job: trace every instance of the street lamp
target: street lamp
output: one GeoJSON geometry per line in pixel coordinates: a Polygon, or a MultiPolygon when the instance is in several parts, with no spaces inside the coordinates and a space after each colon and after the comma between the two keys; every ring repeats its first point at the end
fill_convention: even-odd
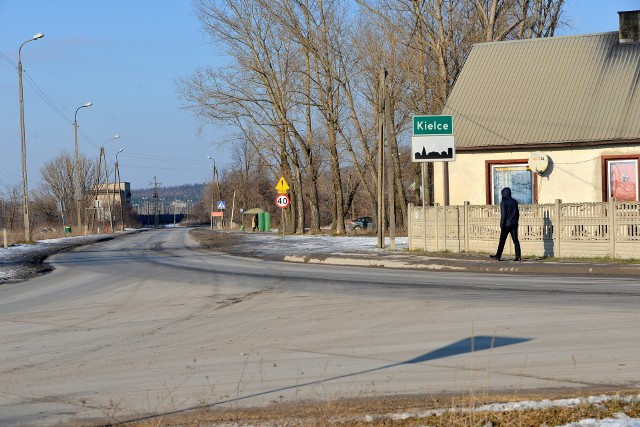
{"type": "Polygon", "coordinates": [[[22,165],[23,202],[24,226],[24,231],[25,241],[28,242],[31,240],[31,236],[29,220],[29,204],[27,179],[26,158],[26,146],[25,135],[24,114],[23,91],[22,75],[21,50],[26,43],[45,37],[43,33],[38,33],[31,38],[20,45],[18,52],[18,68],[19,90],[20,112],[21,143],[22,165]]]}
{"type": "Polygon", "coordinates": [[[92,106],[92,102],[88,102],[83,105],[77,108],[75,112],[74,119],[74,130],[75,152],[75,179],[77,203],[77,227],[79,233],[82,226],[82,202],[84,199],[84,183],[81,184],[80,179],[79,155],[78,148],[78,135],[77,114],[80,109],[92,106]]]}

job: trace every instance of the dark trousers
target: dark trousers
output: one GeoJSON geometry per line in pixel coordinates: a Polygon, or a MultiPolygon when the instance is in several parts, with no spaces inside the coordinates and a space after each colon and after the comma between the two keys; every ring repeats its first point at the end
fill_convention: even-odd
{"type": "Polygon", "coordinates": [[[520,244],[518,238],[518,224],[513,226],[509,226],[501,227],[501,231],[499,243],[496,255],[497,259],[501,257],[508,236],[510,233],[514,244],[515,254],[515,258],[521,258],[521,251],[520,244]]]}

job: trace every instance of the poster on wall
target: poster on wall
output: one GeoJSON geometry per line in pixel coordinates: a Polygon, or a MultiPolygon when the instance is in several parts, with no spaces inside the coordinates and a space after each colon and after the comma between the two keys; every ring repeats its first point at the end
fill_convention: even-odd
{"type": "Polygon", "coordinates": [[[614,160],[608,161],[608,171],[609,193],[609,197],[622,201],[638,201],[638,161],[633,159],[628,160],[614,160]]]}

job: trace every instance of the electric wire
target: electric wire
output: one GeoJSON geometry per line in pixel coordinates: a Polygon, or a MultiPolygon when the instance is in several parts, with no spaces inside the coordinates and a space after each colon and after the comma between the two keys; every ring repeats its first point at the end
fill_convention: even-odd
{"type": "Polygon", "coordinates": [[[0,52],[0,58],[4,59],[7,62],[15,68],[17,69],[17,64],[6,55],[4,53],[0,52]]]}
{"type": "MultiPolygon", "coordinates": [[[[165,162],[184,164],[184,168],[176,167],[166,167],[133,165],[122,165],[122,166],[138,168],[167,170],[184,171],[189,170],[193,171],[194,167],[186,167],[186,165],[195,165],[200,164],[204,161],[200,159],[180,159],[169,156],[163,156],[131,152],[127,150],[126,153],[128,157],[133,157],[138,159],[165,162]]],[[[44,102],[57,115],[68,124],[73,125],[73,121],[68,117],[65,114],[37,83],[33,77],[24,69],[23,74],[27,83],[44,102]]],[[[84,141],[96,149],[100,149],[100,147],[80,126],[77,131],[84,141]]],[[[5,176],[9,178],[13,181],[19,181],[20,177],[12,171],[2,168],[4,172],[0,171],[0,176],[5,176]]],[[[0,51],[0,58],[17,70],[17,63],[5,54],[0,51]]],[[[196,168],[195,170],[206,172],[210,168],[196,168]]],[[[114,150],[105,150],[114,153],[114,150]]]]}

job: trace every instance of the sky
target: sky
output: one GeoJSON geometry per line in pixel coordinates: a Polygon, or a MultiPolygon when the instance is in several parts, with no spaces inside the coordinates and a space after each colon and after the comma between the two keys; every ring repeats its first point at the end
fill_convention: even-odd
{"type": "MultiPolygon", "coordinates": [[[[8,187],[22,184],[19,97],[17,67],[19,46],[38,33],[45,33],[43,38],[26,44],[22,50],[27,175],[29,188],[33,190],[41,184],[41,167],[64,151],[74,154],[73,122],[76,109],[90,101],[93,105],[78,111],[79,149],[83,154],[97,158],[100,147],[104,145],[109,167],[113,168],[116,151],[123,149],[118,158],[121,180],[130,182],[133,189],[149,188],[155,178],[164,187],[210,181],[212,173],[210,155],[222,171],[231,164],[230,140],[235,132],[217,124],[205,124],[183,107],[183,101],[177,96],[175,81],[190,75],[200,67],[222,64],[229,59],[213,45],[195,18],[191,1],[111,0],[0,0],[0,194],[8,187]]],[[[567,0],[565,20],[568,24],[558,35],[616,31],[618,26],[618,11],[640,9],[640,0],[567,0]]]]}

